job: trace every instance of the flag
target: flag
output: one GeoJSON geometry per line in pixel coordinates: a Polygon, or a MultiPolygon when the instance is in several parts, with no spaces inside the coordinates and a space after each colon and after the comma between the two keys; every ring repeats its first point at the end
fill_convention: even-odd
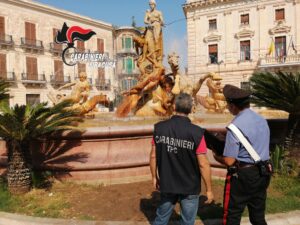
{"type": "Polygon", "coordinates": [[[294,44],[293,39],[291,45],[292,48],[295,52],[297,55],[297,50],[294,44]]]}
{"type": "Polygon", "coordinates": [[[275,51],[275,45],[273,39],[272,40],[272,41],[269,47],[267,55],[271,56],[270,55],[275,51]]]}

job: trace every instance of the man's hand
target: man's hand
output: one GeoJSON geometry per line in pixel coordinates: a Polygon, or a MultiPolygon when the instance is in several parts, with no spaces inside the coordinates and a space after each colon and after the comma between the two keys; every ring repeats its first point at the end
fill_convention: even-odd
{"type": "Polygon", "coordinates": [[[214,197],[213,192],[210,191],[206,193],[207,197],[207,201],[206,199],[205,204],[210,204],[214,201],[214,197]]]}
{"type": "Polygon", "coordinates": [[[155,177],[151,179],[153,180],[152,181],[153,187],[155,190],[159,190],[159,180],[155,177]]]}

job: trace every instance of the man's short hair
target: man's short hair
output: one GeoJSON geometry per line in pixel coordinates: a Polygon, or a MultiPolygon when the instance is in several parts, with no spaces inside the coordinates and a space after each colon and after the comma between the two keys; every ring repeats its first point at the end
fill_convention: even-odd
{"type": "Polygon", "coordinates": [[[192,97],[188,94],[184,93],[182,93],[177,96],[176,95],[175,102],[175,111],[179,113],[183,113],[187,115],[192,112],[191,111],[193,106],[193,101],[192,97]]]}

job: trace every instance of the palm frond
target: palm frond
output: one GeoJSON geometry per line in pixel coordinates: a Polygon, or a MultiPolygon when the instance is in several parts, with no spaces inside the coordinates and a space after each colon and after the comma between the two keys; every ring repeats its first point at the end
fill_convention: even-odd
{"type": "Polygon", "coordinates": [[[251,88],[253,95],[252,102],[256,104],[257,106],[261,106],[273,108],[286,111],[290,113],[300,113],[300,109],[299,105],[300,99],[300,73],[295,73],[297,74],[283,72],[271,73],[267,72],[265,73],[255,73],[250,79],[251,88]]]}

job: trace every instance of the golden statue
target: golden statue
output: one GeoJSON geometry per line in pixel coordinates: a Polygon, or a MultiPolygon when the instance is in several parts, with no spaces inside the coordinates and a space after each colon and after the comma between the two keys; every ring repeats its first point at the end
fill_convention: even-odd
{"type": "Polygon", "coordinates": [[[74,82],[68,83],[60,87],[56,93],[50,92],[47,95],[54,105],[62,101],[67,100],[71,100],[75,103],[74,104],[71,109],[75,109],[79,110],[82,115],[85,115],[95,109],[96,105],[98,104],[102,104],[106,106],[108,106],[109,102],[106,95],[101,94],[99,95],[94,96],[90,99],[87,98],[89,98],[90,90],[90,85],[87,79],[87,76],[85,72],[81,72],[79,75],[79,79],[74,82]],[[64,89],[69,87],[73,87],[70,95],[66,95],[60,91],[64,89]]]}
{"type": "Polygon", "coordinates": [[[197,101],[205,108],[209,111],[212,112],[223,113],[226,109],[227,103],[226,105],[226,100],[223,94],[223,87],[221,84],[222,77],[219,75],[215,73],[211,73],[212,76],[207,80],[206,84],[208,88],[209,92],[209,96],[197,96],[197,101]]]}

